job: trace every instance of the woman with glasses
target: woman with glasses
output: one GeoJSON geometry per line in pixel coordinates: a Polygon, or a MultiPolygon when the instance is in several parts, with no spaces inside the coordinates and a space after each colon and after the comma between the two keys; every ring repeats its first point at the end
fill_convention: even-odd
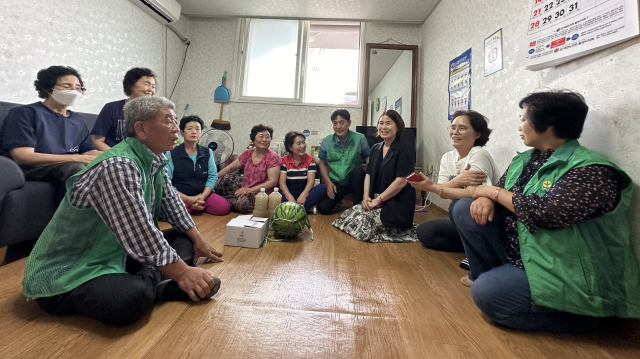
{"type": "Polygon", "coordinates": [[[203,120],[198,116],[192,115],[181,118],[179,126],[180,132],[184,142],[165,154],[169,160],[167,167],[167,174],[189,213],[200,212],[204,211],[209,214],[219,216],[228,214],[230,210],[230,203],[223,197],[213,192],[218,176],[212,149],[198,145],[204,125],[203,120]]]}
{"type": "Polygon", "coordinates": [[[123,111],[125,103],[139,96],[154,96],[156,87],[155,76],[152,70],[145,68],[140,68],[136,67],[129,70],[125,75],[122,83],[124,92],[129,98],[108,103],[102,108],[91,132],[92,141],[98,150],[105,151],[109,149],[123,140],[125,131],[125,123],[123,111]]]}
{"type": "Polygon", "coordinates": [[[478,307],[493,321],[502,326],[523,330],[562,332],[584,332],[596,327],[599,317],[640,318],[640,271],[630,230],[629,206],[633,184],[626,172],[602,156],[580,145],[579,140],[589,108],[580,94],[567,91],[544,91],[530,94],[520,101],[521,115],[518,128],[520,139],[531,149],[517,154],[495,186],[481,185],[476,188],[472,199],[461,199],[454,211],[453,216],[469,260],[472,298],[478,307]]]}
{"type": "MultiPolygon", "coordinates": [[[[409,182],[415,189],[433,193],[444,199],[452,199],[449,209],[450,219],[436,219],[420,224],[417,228],[417,235],[422,245],[427,248],[450,252],[464,252],[464,248],[451,215],[458,199],[472,197],[475,186],[482,184],[490,185],[498,181],[500,174],[492,157],[483,147],[488,142],[491,131],[488,127],[487,119],[481,114],[472,110],[453,112],[451,124],[447,128],[447,132],[454,150],[445,153],[441,159],[437,185],[421,172],[422,182],[409,182]]],[[[463,269],[468,270],[467,260],[463,260],[460,265],[463,269]]]]}
{"type": "Polygon", "coordinates": [[[0,154],[11,158],[22,168],[26,181],[43,181],[52,183],[56,190],[56,203],[60,203],[66,192],[65,183],[68,178],[81,170],[101,152],[96,150],[91,140],[87,126],[82,117],[68,108],[79,100],[85,91],[80,74],[74,68],[62,66],[52,66],[38,72],[34,85],[38,95],[44,101],[13,108],[9,111],[0,130],[0,154]]]}
{"type": "Polygon", "coordinates": [[[393,110],[387,110],[380,115],[377,126],[378,135],[383,141],[372,146],[370,159],[364,181],[364,193],[362,202],[348,209],[331,224],[360,241],[373,242],[413,242],[417,241],[413,219],[415,207],[415,190],[407,184],[406,178],[414,169],[414,149],[404,145],[401,140],[405,125],[399,113],[393,110]]]}
{"type": "Polygon", "coordinates": [[[230,164],[223,168],[218,174],[219,180],[215,188],[215,192],[223,196],[229,200],[232,210],[241,213],[251,213],[254,208],[256,194],[260,192],[260,188],[265,188],[267,193],[271,193],[279,180],[281,159],[277,153],[269,149],[274,129],[269,125],[258,124],[251,129],[250,138],[253,144],[253,148],[247,149],[230,164]],[[236,172],[243,168],[243,176],[236,172]]]}

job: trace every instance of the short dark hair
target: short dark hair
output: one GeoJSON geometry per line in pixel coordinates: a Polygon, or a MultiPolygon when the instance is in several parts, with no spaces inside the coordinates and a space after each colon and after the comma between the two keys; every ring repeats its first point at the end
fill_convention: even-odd
{"type": "Polygon", "coordinates": [[[267,125],[260,124],[253,126],[251,130],[250,137],[251,141],[254,141],[257,134],[259,132],[265,131],[265,130],[269,132],[271,138],[273,138],[273,129],[272,127],[268,125],[267,125]]]}
{"type": "Polygon", "coordinates": [[[285,136],[284,142],[285,150],[289,153],[293,153],[290,149],[290,147],[294,144],[296,137],[302,137],[306,139],[306,136],[302,133],[298,131],[289,131],[285,136]]]}
{"type": "Polygon", "coordinates": [[[38,97],[45,99],[50,95],[59,78],[68,75],[73,75],[77,77],[84,92],[84,86],[83,81],[78,71],[71,67],[55,65],[38,71],[37,78],[34,82],[35,89],[38,93],[38,97]]]}
{"type": "Polygon", "coordinates": [[[526,113],[529,121],[536,132],[541,133],[552,127],[555,134],[558,138],[565,139],[576,139],[580,137],[588,111],[588,107],[583,96],[581,94],[567,90],[552,90],[548,91],[532,93],[520,100],[519,105],[520,108],[526,108],[526,113]]]}
{"type": "Polygon", "coordinates": [[[151,70],[147,68],[134,67],[127,71],[123,79],[123,88],[124,92],[127,96],[131,96],[131,90],[133,86],[141,77],[146,76],[156,78],[155,73],[151,70]]]}
{"type": "Polygon", "coordinates": [[[184,116],[180,121],[179,126],[179,130],[183,131],[188,123],[191,122],[197,122],[201,125],[201,129],[204,129],[204,123],[202,119],[199,116],[195,115],[184,116]]]}
{"type": "Polygon", "coordinates": [[[400,114],[394,110],[389,109],[382,112],[382,113],[379,117],[379,119],[383,117],[383,116],[387,116],[396,124],[397,128],[397,132],[396,137],[400,137],[405,129],[405,125],[403,120],[400,114]]]}
{"type": "Polygon", "coordinates": [[[347,121],[350,121],[350,114],[346,109],[342,108],[338,108],[333,111],[330,117],[331,121],[333,122],[337,116],[339,116],[343,118],[347,121]]]}
{"type": "Polygon", "coordinates": [[[480,134],[480,137],[477,138],[474,143],[474,146],[484,146],[488,141],[492,130],[488,128],[488,119],[483,115],[476,111],[472,110],[459,110],[454,112],[451,116],[452,120],[459,116],[466,116],[469,120],[470,124],[474,131],[480,134]]]}

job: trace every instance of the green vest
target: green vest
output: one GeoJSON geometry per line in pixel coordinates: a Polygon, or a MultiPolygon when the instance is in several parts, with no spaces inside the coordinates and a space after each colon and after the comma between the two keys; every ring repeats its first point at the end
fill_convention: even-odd
{"type": "Polygon", "coordinates": [[[326,140],[327,148],[326,161],[330,168],[329,177],[333,183],[340,185],[344,185],[348,183],[351,177],[351,173],[354,168],[362,163],[362,159],[358,154],[361,140],[364,140],[364,135],[360,133],[349,130],[345,143],[340,143],[336,134],[327,135],[326,140]]]}
{"type": "MultiPolygon", "coordinates": [[[[537,171],[525,187],[523,194],[543,196],[566,172],[572,169],[597,164],[610,166],[620,172],[622,189],[620,202],[615,209],[599,217],[559,230],[539,229],[533,234],[529,232],[522,222],[518,222],[519,238],[521,255],[531,290],[532,299],[535,304],[567,312],[596,317],[614,316],[623,317],[640,317],[640,271],[633,244],[630,237],[629,208],[631,197],[632,181],[626,173],[600,155],[581,146],[577,140],[570,140],[556,150],[546,163],[537,171]]],[[[533,149],[515,156],[506,175],[505,188],[511,189],[531,157],[533,149]]]]}
{"type": "MultiPolygon", "coordinates": [[[[125,140],[99,156],[84,169],[67,180],[67,193],[52,219],[39,238],[27,261],[23,283],[23,294],[29,298],[49,297],[67,292],[88,281],[99,276],[125,272],[124,267],[126,253],[117,240],[115,235],[98,215],[93,208],[77,208],[71,205],[69,198],[71,189],[78,177],[103,160],[113,157],[123,157],[133,160],[141,173],[145,202],[156,222],[160,214],[164,172],[161,166],[155,176],[155,207],[151,210],[151,172],[154,156],[136,138],[126,138],[125,140]]],[[[112,203],[115,207],[122,204],[112,203]]]]}

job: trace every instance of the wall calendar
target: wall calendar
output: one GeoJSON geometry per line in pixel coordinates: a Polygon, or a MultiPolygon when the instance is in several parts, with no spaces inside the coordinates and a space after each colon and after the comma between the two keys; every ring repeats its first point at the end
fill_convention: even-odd
{"type": "Polygon", "coordinates": [[[524,60],[527,70],[538,70],[558,65],[574,59],[617,44],[638,35],[639,31],[638,0],[531,0],[531,4],[526,38],[527,46],[521,46],[524,50],[524,60]]]}

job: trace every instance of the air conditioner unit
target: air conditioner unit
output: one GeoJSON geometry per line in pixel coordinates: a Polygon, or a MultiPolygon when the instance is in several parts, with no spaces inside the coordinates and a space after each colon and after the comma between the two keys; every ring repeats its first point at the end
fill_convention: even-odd
{"type": "Polygon", "coordinates": [[[176,0],[129,0],[131,2],[139,7],[161,23],[166,24],[174,22],[180,18],[181,6],[176,0]]]}

